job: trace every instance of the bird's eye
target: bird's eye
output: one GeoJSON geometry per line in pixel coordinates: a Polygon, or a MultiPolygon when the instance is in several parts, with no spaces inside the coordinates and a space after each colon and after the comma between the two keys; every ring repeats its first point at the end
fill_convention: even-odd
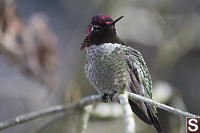
{"type": "Polygon", "coordinates": [[[101,29],[101,27],[97,25],[93,25],[90,30],[91,31],[97,31],[101,29]]]}

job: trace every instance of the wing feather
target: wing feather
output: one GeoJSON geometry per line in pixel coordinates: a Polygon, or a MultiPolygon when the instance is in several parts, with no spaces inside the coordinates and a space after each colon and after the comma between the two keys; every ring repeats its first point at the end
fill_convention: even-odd
{"type": "Polygon", "coordinates": [[[128,68],[129,66],[130,71],[134,71],[133,72],[141,86],[142,92],[143,90],[143,95],[148,98],[151,98],[152,100],[152,81],[150,76],[149,71],[143,58],[139,51],[133,49],[129,47],[128,47],[126,51],[125,52],[126,58],[129,63],[128,68]]]}

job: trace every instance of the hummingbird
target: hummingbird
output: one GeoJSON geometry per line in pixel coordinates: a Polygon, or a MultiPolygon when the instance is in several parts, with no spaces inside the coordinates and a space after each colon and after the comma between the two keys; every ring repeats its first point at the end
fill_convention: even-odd
{"type": "MultiPolygon", "coordinates": [[[[86,49],[87,53],[87,57],[85,67],[85,72],[87,77],[92,85],[102,97],[104,100],[107,96],[111,97],[125,87],[127,91],[133,93],[152,99],[152,82],[150,74],[146,64],[140,52],[130,47],[123,41],[117,36],[115,25],[119,20],[123,18],[122,16],[115,20],[105,14],[99,14],[93,17],[87,29],[86,36],[82,43],[81,50],[86,49]]],[[[129,103],[133,112],[143,121],[148,124],[154,126],[158,133],[161,133],[162,131],[159,121],[156,114],[157,114],[156,108],[152,105],[143,102],[138,100],[133,100],[129,99],[129,103]]]]}

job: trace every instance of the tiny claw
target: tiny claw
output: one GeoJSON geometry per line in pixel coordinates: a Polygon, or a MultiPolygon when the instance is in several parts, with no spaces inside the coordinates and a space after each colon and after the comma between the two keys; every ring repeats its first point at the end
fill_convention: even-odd
{"type": "Polygon", "coordinates": [[[115,94],[110,94],[108,95],[110,99],[110,101],[112,101],[115,94]]]}
{"type": "Polygon", "coordinates": [[[108,95],[107,94],[103,94],[102,97],[102,99],[104,103],[108,102],[108,96],[107,98],[108,95]]]}
{"type": "Polygon", "coordinates": [[[102,96],[102,99],[104,103],[114,100],[113,99],[114,94],[105,94],[105,92],[102,96]]]}

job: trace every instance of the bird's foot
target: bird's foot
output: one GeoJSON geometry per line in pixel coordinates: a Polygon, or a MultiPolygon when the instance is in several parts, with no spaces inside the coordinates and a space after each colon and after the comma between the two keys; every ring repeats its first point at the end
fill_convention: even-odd
{"type": "Polygon", "coordinates": [[[113,100],[113,98],[114,94],[105,94],[105,92],[102,96],[103,103],[104,101],[105,103],[113,100]]]}

